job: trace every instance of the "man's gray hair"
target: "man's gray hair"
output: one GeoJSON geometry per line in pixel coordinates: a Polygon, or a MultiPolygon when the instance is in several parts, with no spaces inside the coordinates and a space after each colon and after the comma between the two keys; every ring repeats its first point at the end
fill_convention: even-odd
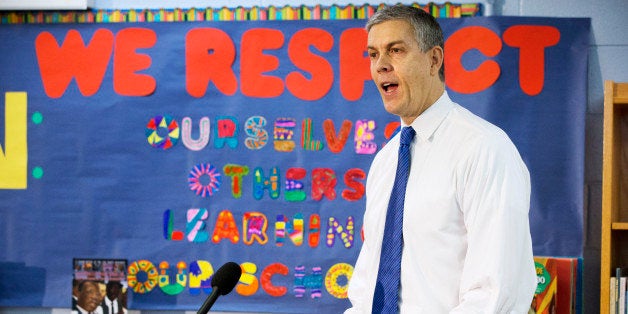
{"type": "MultiPolygon", "coordinates": [[[[388,21],[395,20],[400,20],[408,22],[412,27],[414,31],[415,37],[420,49],[425,52],[434,47],[439,46],[444,50],[444,38],[442,30],[439,24],[434,17],[425,11],[412,6],[400,5],[387,6],[374,13],[369,19],[366,24],[367,33],[375,25],[388,21]]],[[[439,72],[440,79],[444,82],[444,63],[439,72]]]]}

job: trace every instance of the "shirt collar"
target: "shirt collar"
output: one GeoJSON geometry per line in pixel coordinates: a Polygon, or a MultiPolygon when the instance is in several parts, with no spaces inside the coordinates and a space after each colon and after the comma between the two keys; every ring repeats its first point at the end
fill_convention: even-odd
{"type": "MultiPolygon", "coordinates": [[[[434,133],[443,120],[444,120],[448,113],[453,107],[453,103],[449,97],[447,91],[445,90],[435,103],[430,106],[420,115],[413,121],[411,125],[416,132],[416,137],[424,141],[429,139],[434,133]]],[[[408,126],[401,122],[402,126],[408,126]]]]}
{"type": "Polygon", "coordinates": [[[79,313],[83,314],[87,314],[90,313],[90,312],[82,308],[81,306],[77,305],[77,310],[78,308],[79,313]]]}

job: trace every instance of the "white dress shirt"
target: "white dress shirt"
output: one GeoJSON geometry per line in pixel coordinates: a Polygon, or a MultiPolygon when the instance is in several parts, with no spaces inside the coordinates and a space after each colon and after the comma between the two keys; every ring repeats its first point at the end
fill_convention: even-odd
{"type": "Polygon", "coordinates": [[[91,312],[84,309],[78,305],[76,305],[76,309],[74,309],[70,312],[73,314],[103,314],[103,310],[101,306],[99,306],[93,311],[91,311],[91,312]]]}
{"type": "Polygon", "coordinates": [[[106,296],[105,295],[104,301],[108,308],[108,313],[104,313],[106,314],[110,314],[127,313],[126,309],[122,308],[122,311],[120,311],[120,306],[117,298],[113,300],[111,300],[106,296]]]}
{"type": "MultiPolygon", "coordinates": [[[[529,225],[530,181],[528,171],[513,143],[503,131],[455,103],[445,93],[412,123],[416,135],[411,145],[412,159],[405,200],[403,233],[404,243],[402,258],[400,304],[400,313],[527,313],[537,284],[534,264],[529,225]]],[[[369,171],[366,187],[366,209],[363,221],[365,239],[349,283],[348,295],[353,306],[344,313],[371,313],[372,304],[385,225],[387,207],[394,180],[400,135],[395,135],[375,157],[369,171]]]]}

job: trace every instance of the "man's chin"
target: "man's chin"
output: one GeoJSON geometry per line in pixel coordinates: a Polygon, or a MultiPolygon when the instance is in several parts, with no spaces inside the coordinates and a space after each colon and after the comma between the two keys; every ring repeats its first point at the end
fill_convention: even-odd
{"type": "Polygon", "coordinates": [[[90,312],[95,311],[100,304],[90,304],[90,306],[87,306],[86,310],[90,312]]]}
{"type": "Polygon", "coordinates": [[[398,115],[398,111],[396,109],[398,108],[396,103],[389,101],[385,101],[384,99],[384,109],[389,113],[394,115],[398,115]]]}

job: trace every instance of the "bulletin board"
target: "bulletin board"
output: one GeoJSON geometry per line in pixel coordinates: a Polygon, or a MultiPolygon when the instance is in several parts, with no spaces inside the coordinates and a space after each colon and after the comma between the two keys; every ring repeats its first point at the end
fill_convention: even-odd
{"type": "MultiPolygon", "coordinates": [[[[370,76],[363,19],[322,21],[238,21],[228,22],[37,24],[1,26],[0,89],[4,100],[0,110],[0,306],[69,307],[73,258],[122,259],[128,261],[129,308],[196,310],[211,291],[210,276],[224,263],[235,260],[245,272],[233,292],[217,301],[214,310],[292,313],[338,313],[349,306],[345,290],[362,243],[361,230],[365,200],[364,187],[371,160],[397,130],[399,119],[386,113],[370,76]]],[[[530,219],[535,255],[581,257],[587,62],[590,19],[571,18],[473,17],[461,19],[440,19],[446,37],[445,62],[448,92],[453,100],[505,130],[517,146],[531,174],[532,188],[530,219]]]]}

